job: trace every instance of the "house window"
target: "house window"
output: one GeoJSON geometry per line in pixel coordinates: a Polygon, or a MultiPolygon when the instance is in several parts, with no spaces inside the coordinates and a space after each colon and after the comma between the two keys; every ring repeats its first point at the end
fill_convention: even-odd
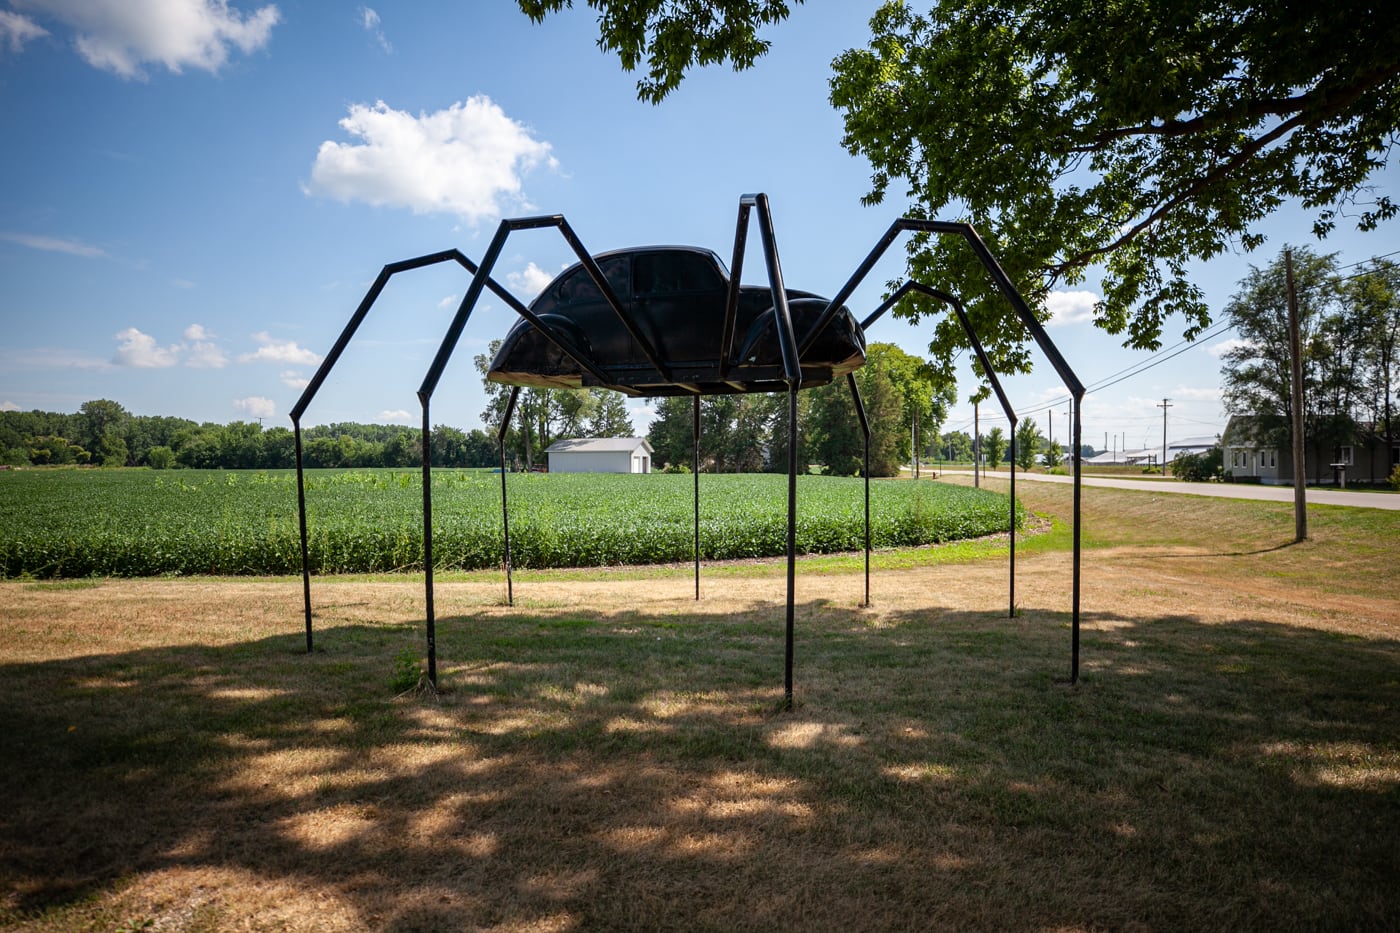
{"type": "Polygon", "coordinates": [[[1260,452],[1260,467],[1277,468],[1277,451],[1273,450],[1269,450],[1260,452]]]}
{"type": "Polygon", "coordinates": [[[1232,467],[1237,468],[1243,468],[1247,466],[1247,453],[1240,450],[1234,450],[1232,456],[1232,467]]]}
{"type": "Polygon", "coordinates": [[[1339,446],[1334,448],[1333,463],[1345,465],[1349,466],[1353,464],[1353,448],[1348,445],[1344,446],[1339,446]]]}

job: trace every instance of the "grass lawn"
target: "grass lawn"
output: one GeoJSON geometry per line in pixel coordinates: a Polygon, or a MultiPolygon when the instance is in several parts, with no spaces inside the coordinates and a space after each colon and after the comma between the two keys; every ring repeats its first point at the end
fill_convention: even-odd
{"type": "MultiPolygon", "coordinates": [[[[297,579],[5,582],[0,594],[0,926],[16,930],[431,929],[1379,929],[1400,927],[1400,535],[1400,512],[1314,507],[1309,542],[1293,546],[1290,506],[1086,487],[1083,680],[1067,687],[1069,567],[1063,525],[1018,549],[1018,616],[1006,617],[1006,565],[999,546],[881,554],[867,610],[857,557],[820,557],[799,566],[795,710],[782,711],[783,562],[747,562],[707,568],[699,603],[685,568],[522,573],[510,608],[499,575],[453,575],[437,592],[441,694],[396,693],[422,653],[421,588],[412,578],[344,578],[316,583],[317,652],[304,655],[297,579]]],[[[1035,512],[1068,515],[1069,487],[1027,483],[1017,489],[1035,512]]]]}

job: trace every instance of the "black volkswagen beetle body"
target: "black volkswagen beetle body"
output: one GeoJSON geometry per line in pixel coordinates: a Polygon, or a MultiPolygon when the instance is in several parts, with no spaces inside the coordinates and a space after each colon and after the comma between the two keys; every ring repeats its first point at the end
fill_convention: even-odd
{"type": "MultiPolygon", "coordinates": [[[[772,290],[766,286],[739,286],[731,326],[725,328],[731,288],[729,272],[716,253],[695,247],[655,246],[606,252],[593,257],[634,329],[652,346],[654,358],[640,345],[580,262],[556,277],[528,307],[562,341],[552,341],[524,318],[507,333],[489,368],[488,378],[499,383],[547,388],[603,386],[638,396],[786,391],[772,290]],[[606,383],[579,366],[558,344],[566,343],[608,377],[606,383]],[[670,372],[659,371],[654,361],[660,361],[670,372]]],[[[842,307],[802,356],[800,389],[825,384],[862,366],[866,355],[863,331],[849,310],[842,307]]],[[[830,302],[812,293],[788,289],[786,294],[795,334],[801,341],[830,302]]]]}

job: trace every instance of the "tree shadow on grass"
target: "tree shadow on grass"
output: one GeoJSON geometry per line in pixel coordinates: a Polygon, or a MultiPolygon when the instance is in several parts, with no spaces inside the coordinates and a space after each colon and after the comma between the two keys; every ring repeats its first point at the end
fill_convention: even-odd
{"type": "Polygon", "coordinates": [[[319,653],[301,656],[299,633],[230,646],[153,649],[0,667],[0,878],[8,916],[63,928],[111,921],[118,910],[159,920],[201,883],[239,884],[202,904],[208,926],[268,925],[267,907],[242,889],[282,884],[292,926],[642,928],[1386,927],[1400,923],[1400,791],[1400,645],[1246,620],[1206,625],[1191,617],[1086,616],[1084,681],[1075,689],[1054,685],[1069,641],[1063,615],[1030,609],[1017,619],[938,609],[879,618],[813,601],[799,609],[796,710],[781,710],[782,625],[688,607],[684,616],[559,609],[440,621],[439,645],[450,645],[438,698],[392,698],[393,658],[416,639],[404,629],[350,624],[318,633],[319,653]],[[165,871],[190,875],[158,897],[143,892],[142,881],[165,871]]]}

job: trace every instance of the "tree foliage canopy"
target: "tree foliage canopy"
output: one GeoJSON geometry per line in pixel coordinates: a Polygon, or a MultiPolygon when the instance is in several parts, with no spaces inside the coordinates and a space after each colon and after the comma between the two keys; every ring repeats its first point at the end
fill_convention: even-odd
{"type": "MultiPolygon", "coordinates": [[[[748,68],[769,49],[770,43],[758,37],[759,28],[787,19],[790,5],[784,0],[586,0],[589,7],[599,11],[599,48],[606,52],[616,52],[625,70],[635,72],[645,59],[647,74],[637,84],[639,98],[657,104],[679,86],[687,70],[694,67],[730,62],[736,71],[748,68]]],[[[573,6],[572,0],[518,0],[519,9],[537,23],[548,15],[573,6]]]]}
{"type": "MultiPolygon", "coordinates": [[[[1366,180],[1385,163],[1400,128],[1400,6],[1357,0],[1307,4],[1229,0],[935,0],[925,15],[903,0],[890,0],[873,17],[867,47],[847,51],[834,61],[830,100],[844,116],[846,148],[869,159],[874,174],[866,203],[879,204],[892,194],[909,200],[914,215],[974,223],[1033,306],[1044,312],[1044,297],[1057,285],[1078,283],[1095,267],[1104,271],[1097,323],[1135,348],[1156,349],[1168,317],[1180,316],[1187,336],[1198,334],[1211,320],[1201,291],[1190,279],[1189,262],[1263,243],[1257,223],[1288,199],[1315,211],[1315,232],[1322,237],[1343,217],[1368,230],[1397,212],[1388,196],[1372,197],[1366,180]]],[[[768,47],[756,31],[787,17],[788,4],[773,0],[588,0],[600,12],[600,45],[634,70],[645,57],[651,72],[639,85],[639,96],[657,102],[678,85],[687,68],[719,61],[746,68],[768,47]]],[[[961,293],[997,367],[1028,367],[1025,337],[963,243],[916,237],[908,246],[911,277],[961,293]]],[[[965,339],[954,322],[941,315],[930,348],[946,372],[965,339]]],[[[570,0],[520,0],[521,8],[538,20],[570,0]]],[[[917,318],[924,309],[912,298],[901,312],[917,318]]]]}
{"type": "MultiPolygon", "coordinates": [[[[1400,366],[1396,362],[1400,333],[1400,265],[1379,259],[1344,279],[1339,274],[1334,257],[1303,248],[1292,251],[1301,340],[1305,428],[1310,437],[1335,444],[1350,443],[1364,421],[1371,432],[1394,437],[1396,399],[1400,391],[1400,366]]],[[[1285,260],[1282,254],[1265,268],[1252,268],[1225,309],[1238,335],[1234,346],[1221,356],[1225,407],[1230,413],[1249,416],[1255,441],[1286,446],[1291,440],[1292,397],[1285,260]]]]}

